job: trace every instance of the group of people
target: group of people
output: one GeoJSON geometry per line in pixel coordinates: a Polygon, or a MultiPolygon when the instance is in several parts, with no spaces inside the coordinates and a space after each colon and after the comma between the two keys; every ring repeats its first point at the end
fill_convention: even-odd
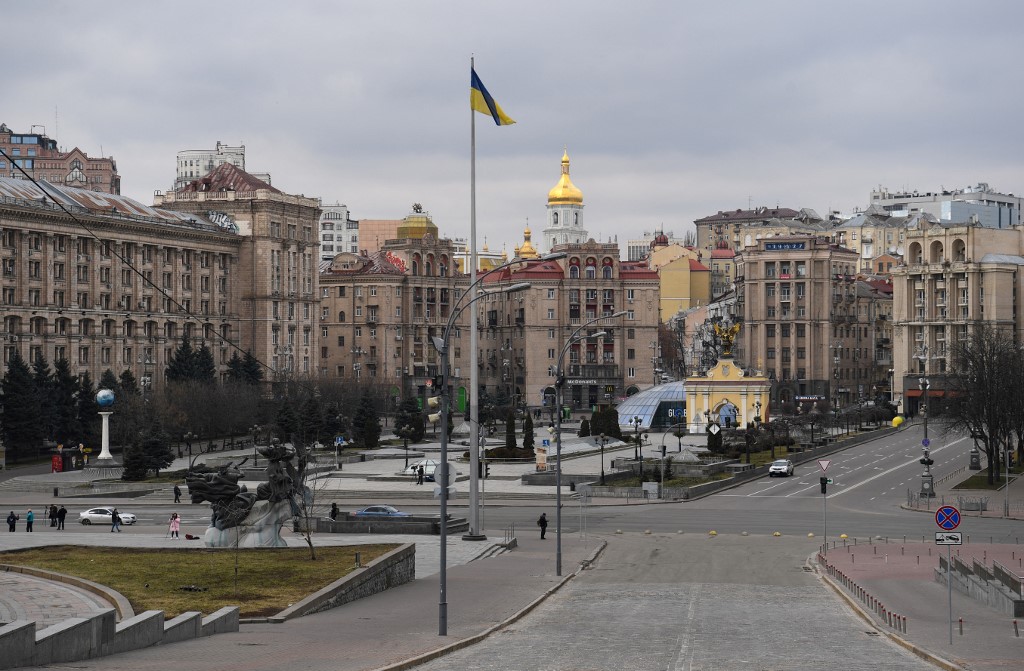
{"type": "MultiPolygon", "coordinates": [[[[49,526],[63,531],[67,514],[67,510],[62,504],[59,508],[54,504],[47,509],[47,515],[50,522],[49,526]]],[[[12,509],[7,518],[9,532],[15,532],[17,523],[21,518],[12,509]]],[[[25,518],[26,523],[25,532],[32,532],[35,518],[35,514],[32,509],[28,509],[25,518]]]]}

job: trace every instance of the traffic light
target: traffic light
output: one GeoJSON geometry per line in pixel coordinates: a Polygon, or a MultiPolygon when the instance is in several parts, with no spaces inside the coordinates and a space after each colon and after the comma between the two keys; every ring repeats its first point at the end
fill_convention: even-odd
{"type": "Polygon", "coordinates": [[[564,373],[559,373],[556,378],[555,387],[560,388],[564,386],[566,378],[564,373]]]}
{"type": "Polygon", "coordinates": [[[929,451],[926,447],[923,451],[924,451],[924,456],[919,461],[922,465],[929,466],[934,465],[934,460],[930,458],[929,451]]]}
{"type": "Polygon", "coordinates": [[[821,494],[826,494],[827,490],[828,478],[823,476],[820,479],[821,494]]]}
{"type": "Polygon", "coordinates": [[[485,466],[484,479],[490,478],[489,477],[489,464],[485,464],[485,466]]]}

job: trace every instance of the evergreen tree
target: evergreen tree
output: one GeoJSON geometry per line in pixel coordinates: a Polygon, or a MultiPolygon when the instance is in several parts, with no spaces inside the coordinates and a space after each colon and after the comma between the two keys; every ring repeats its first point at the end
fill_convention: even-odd
{"type": "Polygon", "coordinates": [[[506,417],[505,448],[513,450],[518,449],[515,428],[515,413],[513,410],[509,410],[506,417]]]}
{"type": "Polygon", "coordinates": [[[0,400],[3,411],[2,433],[8,458],[15,462],[18,458],[35,454],[44,436],[41,409],[36,393],[31,371],[17,349],[13,349],[7,365],[7,370],[0,384],[3,393],[0,400]]]}
{"type": "Polygon", "coordinates": [[[278,411],[275,420],[282,442],[288,442],[293,440],[293,436],[298,436],[301,426],[299,417],[290,399],[285,399],[278,411]]]}
{"type": "Polygon", "coordinates": [[[357,443],[365,448],[375,447],[379,445],[379,441],[381,430],[378,414],[372,398],[364,393],[352,421],[354,438],[357,443]]]}
{"type": "Polygon", "coordinates": [[[349,430],[349,418],[342,413],[341,405],[336,401],[331,403],[328,409],[325,413],[324,428],[325,434],[332,437],[337,436],[347,437],[349,430]]]}
{"type": "Polygon", "coordinates": [[[99,444],[101,437],[101,426],[95,402],[96,390],[93,385],[89,372],[85,371],[78,377],[79,389],[76,401],[76,410],[81,433],[77,438],[77,442],[89,446],[99,444]]]}
{"type": "Polygon", "coordinates": [[[203,384],[214,384],[216,381],[216,364],[212,352],[205,342],[201,348],[195,351],[192,363],[192,379],[203,384]]]}
{"type": "Polygon", "coordinates": [[[36,401],[40,404],[39,417],[43,439],[53,438],[55,416],[53,378],[48,362],[41,354],[37,354],[32,364],[33,391],[36,401]]]}
{"type": "Polygon", "coordinates": [[[124,472],[121,479],[128,480],[143,480],[151,469],[158,476],[160,470],[170,465],[174,459],[170,444],[170,437],[163,428],[158,416],[147,406],[143,412],[145,420],[143,424],[143,430],[137,433],[130,446],[125,452],[123,459],[124,472]]]}
{"type": "Polygon", "coordinates": [[[248,350],[242,360],[242,367],[244,374],[244,378],[247,383],[251,385],[258,385],[263,381],[264,373],[263,367],[256,357],[252,354],[251,350],[248,350]]]}
{"type": "Polygon", "coordinates": [[[415,443],[422,440],[425,433],[423,416],[415,397],[408,397],[401,403],[395,417],[395,431],[404,426],[408,426],[413,428],[408,437],[410,442],[415,443]]]}
{"type": "Polygon", "coordinates": [[[592,435],[590,421],[586,418],[581,419],[580,427],[578,433],[578,437],[587,437],[592,435]]]}
{"type": "Polygon", "coordinates": [[[527,412],[523,430],[524,434],[523,439],[523,449],[533,450],[535,445],[534,426],[532,416],[527,412]]]}
{"type": "Polygon", "coordinates": [[[118,379],[115,375],[112,370],[108,368],[102,374],[97,389],[108,389],[114,392],[116,397],[122,393],[118,379]]]}
{"type": "Polygon", "coordinates": [[[139,389],[136,378],[129,369],[125,369],[121,374],[117,385],[123,397],[134,396],[139,395],[139,389]]]}
{"type": "Polygon", "coordinates": [[[193,365],[194,351],[189,337],[183,332],[180,341],[179,346],[173,351],[165,373],[167,381],[172,383],[177,382],[184,382],[193,379],[193,365]]]}
{"type": "Polygon", "coordinates": [[[235,351],[228,362],[227,367],[227,380],[232,383],[238,384],[246,382],[242,359],[238,355],[237,351],[235,351]]]}
{"type": "Polygon", "coordinates": [[[55,360],[53,379],[51,389],[50,399],[53,416],[53,437],[58,443],[71,444],[80,436],[82,428],[79,419],[78,395],[80,391],[79,380],[71,374],[69,361],[65,358],[55,360]]]}
{"type": "Polygon", "coordinates": [[[315,396],[310,396],[306,400],[302,407],[301,426],[303,441],[308,444],[310,443],[319,442],[323,431],[324,423],[324,417],[319,398],[315,396]]]}

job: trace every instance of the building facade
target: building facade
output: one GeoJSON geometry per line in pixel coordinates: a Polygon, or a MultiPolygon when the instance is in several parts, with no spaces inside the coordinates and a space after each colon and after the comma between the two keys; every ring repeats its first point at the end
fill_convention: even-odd
{"type": "Polygon", "coordinates": [[[774,208],[760,207],[755,209],[725,211],[695,220],[696,232],[696,248],[706,254],[720,248],[730,248],[739,253],[745,247],[754,246],[759,239],[781,235],[802,234],[820,235],[832,228],[811,209],[796,210],[778,207],[774,208]]]}
{"type": "Polygon", "coordinates": [[[351,219],[347,205],[338,203],[330,205],[323,205],[319,223],[320,237],[320,261],[331,261],[335,255],[345,252],[356,253],[360,252],[359,239],[359,230],[360,222],[351,219]]]}
{"type": "Polygon", "coordinates": [[[581,244],[590,239],[590,234],[583,226],[582,217],[584,205],[582,192],[574,185],[570,178],[570,160],[566,150],[561,160],[561,175],[556,185],[549,191],[547,206],[547,222],[542,232],[539,248],[545,252],[550,251],[557,245],[570,244],[581,244]]]}
{"type": "Polygon", "coordinates": [[[995,191],[986,183],[980,183],[975,186],[949,190],[943,189],[933,192],[899,192],[881,188],[870,193],[870,204],[893,216],[909,217],[916,213],[929,214],[935,219],[945,223],[975,221],[978,225],[989,228],[1005,229],[1022,225],[1021,209],[1024,204],[1024,198],[995,191]]]}
{"type": "MultiPolygon", "coordinates": [[[[245,145],[232,147],[218,141],[214,149],[196,150],[184,150],[177,153],[175,182],[172,190],[182,189],[191,182],[207,175],[220,166],[226,163],[230,164],[243,171],[247,172],[245,157],[245,145]]],[[[270,173],[254,173],[247,173],[268,185],[272,184],[270,173]]]]}
{"type": "Polygon", "coordinates": [[[48,138],[45,134],[12,132],[5,124],[0,123],[0,148],[11,160],[0,157],[0,176],[18,179],[23,177],[21,169],[34,178],[51,184],[118,195],[120,191],[120,179],[114,159],[106,157],[90,157],[77,147],[69,151],[63,151],[58,148],[56,140],[48,138]]]}
{"type": "Polygon", "coordinates": [[[269,366],[268,379],[315,375],[320,368],[318,342],[320,305],[319,278],[318,223],[320,215],[320,200],[286,194],[229,163],[224,163],[206,176],[175,192],[155,194],[155,205],[162,208],[205,218],[238,231],[237,265],[231,269],[239,281],[232,309],[242,325],[237,340],[244,349],[269,366]]]}
{"type": "Polygon", "coordinates": [[[249,277],[242,277],[247,252],[246,235],[223,220],[143,205],[126,197],[52,185],[39,188],[28,181],[0,177],[0,254],[3,316],[3,361],[5,367],[15,349],[29,362],[42,355],[49,363],[62,358],[69,361],[73,374],[89,373],[95,382],[107,368],[117,375],[129,369],[144,389],[162,386],[167,363],[184,334],[210,346],[221,376],[234,350],[229,343],[248,350],[247,321],[242,305],[249,277]],[[74,214],[75,220],[59,207],[58,203],[74,214]]]}

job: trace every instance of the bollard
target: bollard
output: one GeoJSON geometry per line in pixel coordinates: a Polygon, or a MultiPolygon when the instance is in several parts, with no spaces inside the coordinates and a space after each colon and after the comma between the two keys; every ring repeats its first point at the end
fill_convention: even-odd
{"type": "Polygon", "coordinates": [[[884,556],[884,563],[887,564],[888,556],[887,552],[884,556]]]}
{"type": "Polygon", "coordinates": [[[906,535],[903,535],[903,542],[905,545],[906,541],[906,535]]]}
{"type": "Polygon", "coordinates": [[[901,547],[901,556],[905,555],[905,547],[901,547]]]}
{"type": "Polygon", "coordinates": [[[357,567],[361,567],[361,552],[355,552],[355,566],[357,567]]]}
{"type": "Polygon", "coordinates": [[[928,555],[930,558],[931,554],[931,547],[929,547],[928,550],[928,555]]]}
{"type": "Polygon", "coordinates": [[[1018,637],[1020,636],[1019,631],[1018,622],[1015,618],[1013,621],[1015,636],[1016,637],[1020,638],[1018,637]]]}
{"type": "Polygon", "coordinates": [[[962,637],[963,634],[963,617],[959,618],[959,633],[962,637]]]}
{"type": "Polygon", "coordinates": [[[877,555],[877,546],[874,546],[873,549],[873,554],[876,555],[877,555]]]}
{"type": "Polygon", "coordinates": [[[851,554],[850,556],[851,560],[851,563],[855,563],[855,555],[851,554]]]}
{"type": "Polygon", "coordinates": [[[920,563],[920,555],[917,555],[916,560],[917,565],[921,564],[920,563]]]}

